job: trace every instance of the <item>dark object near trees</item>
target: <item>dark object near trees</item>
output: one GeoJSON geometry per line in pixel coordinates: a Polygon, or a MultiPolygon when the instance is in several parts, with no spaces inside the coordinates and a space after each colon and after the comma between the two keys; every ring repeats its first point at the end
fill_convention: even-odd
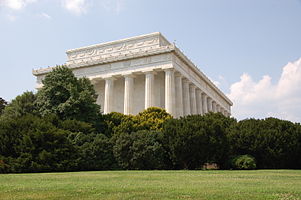
{"type": "Polygon", "coordinates": [[[0,114],[1,116],[2,112],[6,106],[7,104],[7,103],[4,99],[0,97],[0,114]]]}

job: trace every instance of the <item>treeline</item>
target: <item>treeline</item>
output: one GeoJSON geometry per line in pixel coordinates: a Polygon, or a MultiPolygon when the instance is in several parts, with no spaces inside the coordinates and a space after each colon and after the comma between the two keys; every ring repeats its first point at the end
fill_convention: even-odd
{"type": "Polygon", "coordinates": [[[112,113],[104,115],[99,112],[100,108],[96,103],[97,96],[90,81],[84,78],[77,79],[67,67],[59,66],[44,78],[44,87],[35,94],[31,92],[26,92],[7,103],[0,97],[0,173],[29,172],[71,171],[88,170],[146,169],[202,169],[211,164],[222,169],[247,169],[280,168],[301,169],[301,128],[300,124],[274,118],[267,118],[262,120],[250,119],[239,121],[233,118],[229,118],[217,113],[209,113],[203,116],[193,115],[177,119],[172,118],[165,110],[158,108],[150,108],[136,115],[125,115],[118,113],[112,113]]]}

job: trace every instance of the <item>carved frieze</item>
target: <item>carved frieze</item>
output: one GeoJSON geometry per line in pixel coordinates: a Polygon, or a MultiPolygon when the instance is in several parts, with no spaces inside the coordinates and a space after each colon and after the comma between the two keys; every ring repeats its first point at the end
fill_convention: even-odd
{"type": "Polygon", "coordinates": [[[125,41],[122,40],[110,43],[101,44],[83,48],[76,49],[66,51],[68,59],[67,64],[75,64],[85,62],[89,57],[93,60],[97,59],[98,60],[104,59],[110,57],[116,57],[121,55],[125,55],[133,53],[143,52],[154,49],[159,47],[164,46],[170,45],[171,44],[164,40],[160,34],[154,34],[149,36],[140,38],[135,38],[125,41]],[[162,40],[164,42],[159,42],[162,40]]]}

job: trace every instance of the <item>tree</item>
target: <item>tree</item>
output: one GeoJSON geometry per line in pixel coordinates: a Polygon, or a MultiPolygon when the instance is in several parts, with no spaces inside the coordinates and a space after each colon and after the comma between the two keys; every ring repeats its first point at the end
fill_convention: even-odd
{"type": "MultiPolygon", "coordinates": [[[[28,172],[51,171],[68,171],[73,170],[77,167],[77,162],[78,153],[68,138],[69,131],[58,128],[54,125],[58,119],[54,117],[40,118],[38,116],[28,115],[17,118],[5,118],[0,124],[0,156],[2,160],[2,166],[5,166],[5,172],[28,172]]],[[[0,170],[4,167],[0,166],[0,170]]]]}
{"type": "Polygon", "coordinates": [[[59,127],[70,132],[68,139],[72,142],[73,146],[78,150],[79,156],[77,160],[78,166],[77,170],[95,170],[116,169],[117,165],[113,155],[113,146],[109,138],[104,135],[100,133],[96,133],[96,131],[91,124],[75,120],[65,120],[60,123],[59,127]]]}
{"type": "Polygon", "coordinates": [[[172,116],[163,109],[155,107],[151,107],[141,112],[136,115],[129,115],[127,116],[122,114],[120,115],[111,115],[110,121],[118,126],[111,129],[116,133],[128,133],[128,134],[142,130],[161,131],[163,127],[164,122],[167,120],[172,118],[172,116]]]}
{"type": "Polygon", "coordinates": [[[165,122],[163,131],[165,139],[164,144],[167,146],[170,157],[175,167],[175,168],[186,169],[196,169],[201,168],[204,163],[213,162],[222,166],[228,158],[228,153],[227,132],[227,127],[231,125],[231,123],[235,122],[234,120],[226,117],[219,113],[211,113],[204,116],[196,115],[187,116],[179,119],[172,119],[165,122]]]}
{"type": "Polygon", "coordinates": [[[168,113],[167,113],[165,109],[160,108],[156,107],[151,107],[139,113],[135,116],[135,121],[137,122],[136,129],[139,130],[146,130],[161,131],[163,127],[164,122],[169,119],[172,119],[172,116],[168,113]]]}
{"type": "Polygon", "coordinates": [[[162,144],[162,133],[153,131],[141,130],[130,134],[124,133],[119,134],[116,140],[114,147],[113,146],[114,155],[120,166],[124,169],[138,169],[142,170],[151,169],[163,169],[167,166],[165,162],[167,155],[162,144]]]}
{"type": "Polygon", "coordinates": [[[89,122],[94,124],[99,121],[100,113],[100,106],[96,104],[97,95],[90,81],[86,78],[81,78],[77,79],[74,75],[70,69],[65,66],[57,66],[53,71],[46,75],[45,79],[41,82],[45,85],[37,92],[37,101],[36,101],[39,112],[43,117],[51,113],[56,114],[61,119],[75,119],[81,121],[89,122]]]}
{"type": "Polygon", "coordinates": [[[126,125],[126,127],[130,126],[124,122],[129,120],[132,121],[133,116],[129,115],[125,115],[121,113],[115,112],[110,112],[112,113],[105,114],[104,117],[105,129],[104,133],[106,136],[111,137],[114,133],[119,131],[122,130],[121,125],[121,124],[126,125]]]}
{"type": "Polygon", "coordinates": [[[256,158],[257,168],[300,168],[301,166],[300,158],[301,148],[301,131],[300,124],[295,124],[291,122],[274,118],[267,118],[261,120],[251,119],[243,120],[237,123],[237,124],[229,136],[230,144],[232,148],[232,154],[237,155],[241,155],[248,154],[256,158]]]}
{"type": "Polygon", "coordinates": [[[13,99],[11,103],[7,105],[3,111],[3,116],[4,118],[9,117],[13,117],[15,118],[23,116],[29,114],[37,114],[37,110],[35,104],[36,97],[34,93],[32,92],[26,91],[28,92],[24,92],[22,95],[18,95],[15,99],[13,99]]]}

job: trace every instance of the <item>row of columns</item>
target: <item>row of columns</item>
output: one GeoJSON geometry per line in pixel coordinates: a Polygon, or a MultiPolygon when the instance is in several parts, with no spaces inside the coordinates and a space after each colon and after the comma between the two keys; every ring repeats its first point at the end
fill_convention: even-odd
{"type": "Polygon", "coordinates": [[[220,112],[226,116],[230,116],[230,113],[225,109],[214,101],[211,97],[210,97],[204,92],[191,83],[188,79],[184,78],[181,74],[176,74],[175,77],[176,90],[177,110],[176,116],[179,117],[185,115],[183,116],[194,114],[204,114],[210,112],[220,112]]]}
{"type": "MultiPolygon", "coordinates": [[[[230,114],[224,108],[219,105],[210,97],[206,93],[202,91],[194,85],[187,79],[183,77],[179,74],[175,74],[173,69],[165,69],[165,107],[166,111],[174,116],[178,117],[183,116],[194,114],[204,114],[208,112],[220,112],[227,116],[230,114]]],[[[124,114],[133,114],[133,108],[134,76],[131,74],[127,74],[123,76],[125,80],[124,97],[124,114]]],[[[145,71],[145,109],[154,106],[154,81],[155,71],[145,71]]],[[[110,77],[105,79],[105,88],[104,109],[104,113],[109,113],[113,111],[113,96],[114,78],[110,77]]]]}

